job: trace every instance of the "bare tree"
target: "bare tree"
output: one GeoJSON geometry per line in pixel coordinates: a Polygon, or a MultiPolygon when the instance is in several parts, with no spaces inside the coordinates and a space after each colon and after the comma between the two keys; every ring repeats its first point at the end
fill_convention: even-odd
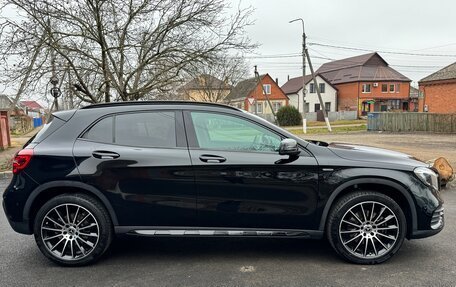
{"type": "Polygon", "coordinates": [[[239,56],[221,55],[214,61],[207,64],[200,65],[196,65],[193,69],[189,69],[188,76],[191,80],[187,82],[187,84],[181,87],[180,91],[183,98],[196,101],[215,102],[223,102],[233,86],[246,76],[247,72],[247,65],[243,58],[239,56]]]}
{"type": "Polygon", "coordinates": [[[56,72],[61,73],[67,69],[68,77],[72,79],[77,96],[84,102],[92,103],[116,100],[136,100],[144,98],[159,98],[162,93],[166,94],[182,79],[182,75],[192,70],[196,66],[217,62],[217,55],[233,51],[248,51],[255,47],[244,34],[244,28],[251,23],[249,19],[252,9],[238,9],[230,15],[231,7],[223,0],[87,0],[83,1],[19,0],[0,0],[4,7],[15,7],[22,16],[19,20],[4,18],[0,24],[0,52],[3,52],[3,63],[17,62],[19,64],[3,79],[11,83],[21,83],[30,88],[46,83],[44,75],[49,75],[49,53],[54,52],[60,64],[56,72]],[[41,51],[33,61],[33,49],[41,51]],[[30,67],[28,74],[26,67],[30,67]]]}

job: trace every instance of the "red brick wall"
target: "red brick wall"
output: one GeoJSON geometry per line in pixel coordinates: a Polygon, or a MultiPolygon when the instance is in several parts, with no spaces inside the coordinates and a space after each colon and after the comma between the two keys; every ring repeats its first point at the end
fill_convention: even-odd
{"type": "Polygon", "coordinates": [[[420,91],[424,91],[424,99],[420,103],[419,111],[422,112],[424,109],[424,105],[428,105],[428,112],[437,113],[456,113],[456,80],[451,82],[443,82],[431,84],[420,85],[420,91]]]}
{"type": "Polygon", "coordinates": [[[340,84],[335,85],[338,89],[338,110],[360,110],[358,99],[358,95],[360,101],[370,99],[399,99],[406,100],[409,98],[410,88],[410,82],[385,82],[378,81],[374,82],[359,82],[340,84]],[[388,84],[388,89],[390,84],[400,84],[400,92],[392,92],[382,93],[382,84],[388,84]],[[371,84],[371,93],[362,93],[362,84],[371,84]],[[373,83],[378,83],[377,87],[373,87],[373,83]]]}

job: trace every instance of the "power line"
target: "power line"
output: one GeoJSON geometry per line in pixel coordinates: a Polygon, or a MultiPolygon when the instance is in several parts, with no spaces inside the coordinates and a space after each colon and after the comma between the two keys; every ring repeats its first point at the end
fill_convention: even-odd
{"type": "Polygon", "coordinates": [[[403,52],[395,51],[397,52],[391,51],[385,51],[377,50],[377,51],[369,49],[360,48],[344,46],[332,45],[320,43],[312,42],[310,42],[309,45],[316,46],[328,47],[333,48],[347,50],[359,51],[368,52],[375,52],[387,54],[391,54],[404,55],[413,56],[434,57],[456,57],[456,54],[439,54],[417,53],[403,52]]]}

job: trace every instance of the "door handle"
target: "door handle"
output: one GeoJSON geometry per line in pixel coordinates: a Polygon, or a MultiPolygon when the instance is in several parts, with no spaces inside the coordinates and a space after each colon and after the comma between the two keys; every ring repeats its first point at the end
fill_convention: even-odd
{"type": "Polygon", "coordinates": [[[205,155],[201,155],[199,158],[202,162],[211,163],[221,163],[226,161],[226,158],[225,158],[221,156],[213,155],[203,154],[205,155]]]}
{"type": "Polygon", "coordinates": [[[93,157],[100,159],[114,159],[119,157],[120,155],[117,153],[109,151],[105,151],[97,150],[99,151],[94,151],[92,154],[93,157]]]}

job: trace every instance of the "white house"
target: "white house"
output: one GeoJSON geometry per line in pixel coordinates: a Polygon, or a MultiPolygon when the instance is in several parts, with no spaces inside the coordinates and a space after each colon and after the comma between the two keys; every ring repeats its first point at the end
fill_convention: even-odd
{"type": "MultiPolygon", "coordinates": [[[[303,108],[302,94],[303,80],[303,76],[294,78],[288,80],[281,88],[286,95],[288,96],[289,100],[289,105],[295,106],[301,113],[303,108]]],[[[316,77],[317,83],[320,87],[320,91],[325,107],[326,111],[331,112],[337,111],[337,88],[331,84],[322,77],[318,75],[316,77]]],[[[306,112],[315,112],[322,109],[318,97],[316,89],[314,85],[313,80],[311,75],[306,75],[305,79],[306,85],[306,112]]]]}

